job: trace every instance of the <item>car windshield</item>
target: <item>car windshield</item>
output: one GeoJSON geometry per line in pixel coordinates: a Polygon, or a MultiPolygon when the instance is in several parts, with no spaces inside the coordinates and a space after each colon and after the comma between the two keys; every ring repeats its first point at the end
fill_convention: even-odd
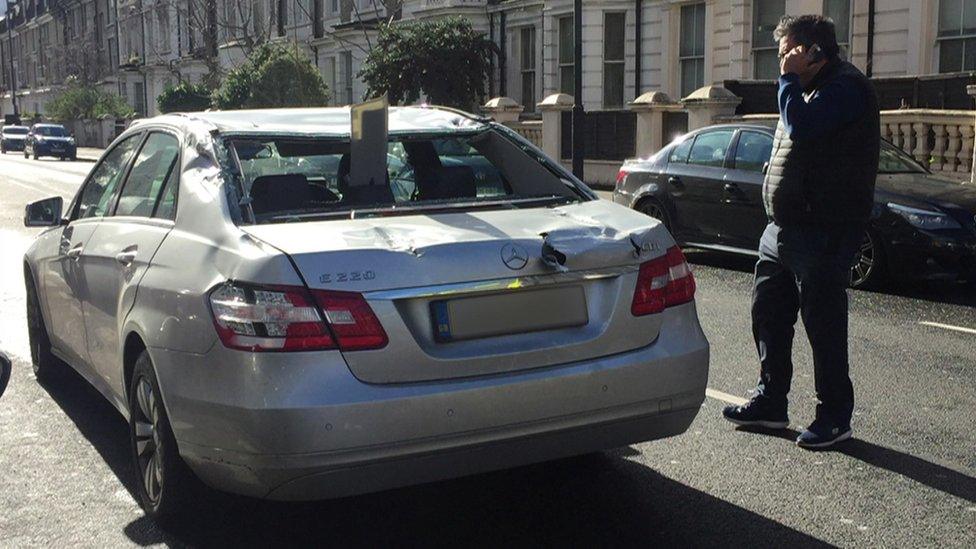
{"type": "Polygon", "coordinates": [[[62,137],[66,136],[66,131],[64,127],[58,126],[40,126],[35,128],[34,133],[38,135],[49,137],[62,137]]]}
{"type": "Polygon", "coordinates": [[[255,221],[259,223],[285,222],[328,217],[387,215],[425,210],[460,210],[490,207],[518,207],[530,204],[576,202],[584,196],[533,153],[496,130],[486,130],[472,134],[456,135],[391,136],[387,145],[385,182],[354,173],[349,139],[298,139],[291,137],[229,137],[229,142],[239,160],[244,190],[250,197],[255,221]]]}
{"type": "Polygon", "coordinates": [[[6,135],[25,135],[28,133],[28,129],[23,127],[12,127],[8,128],[3,128],[2,133],[6,135]]]}
{"type": "Polygon", "coordinates": [[[880,153],[879,166],[878,173],[883,174],[914,173],[926,173],[926,170],[912,158],[900,149],[886,142],[882,142],[880,153]]]}

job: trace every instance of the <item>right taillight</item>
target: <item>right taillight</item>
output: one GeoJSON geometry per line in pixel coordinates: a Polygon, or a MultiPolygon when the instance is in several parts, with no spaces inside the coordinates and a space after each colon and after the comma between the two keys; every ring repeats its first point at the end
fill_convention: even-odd
{"type": "Polygon", "coordinates": [[[669,307],[693,301],[695,292],[695,281],[690,268],[680,248],[676,246],[669,249],[665,255],[641,264],[632,304],[632,315],[637,316],[658,313],[669,307]]]}
{"type": "Polygon", "coordinates": [[[377,318],[361,294],[346,292],[309,291],[300,286],[261,286],[228,282],[221,285],[210,293],[210,302],[216,329],[223,344],[229,348],[259,352],[280,351],[303,351],[337,349],[348,351],[380,348],[386,345],[387,337],[377,318]]]}

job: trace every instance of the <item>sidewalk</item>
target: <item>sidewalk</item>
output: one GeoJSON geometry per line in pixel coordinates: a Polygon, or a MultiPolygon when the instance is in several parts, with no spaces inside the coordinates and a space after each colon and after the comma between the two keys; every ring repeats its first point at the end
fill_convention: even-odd
{"type": "Polygon", "coordinates": [[[99,159],[104,151],[105,149],[89,147],[77,147],[77,160],[82,161],[94,162],[99,159]]]}

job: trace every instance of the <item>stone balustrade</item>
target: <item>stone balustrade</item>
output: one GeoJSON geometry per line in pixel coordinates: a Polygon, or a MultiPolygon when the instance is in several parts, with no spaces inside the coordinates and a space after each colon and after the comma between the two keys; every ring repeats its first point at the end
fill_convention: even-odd
{"type": "Polygon", "coordinates": [[[539,120],[532,121],[510,122],[504,124],[518,133],[539,148],[543,148],[543,121],[539,120]]]}
{"type": "Polygon", "coordinates": [[[974,123],[976,116],[973,111],[938,110],[930,109],[906,109],[891,111],[881,111],[881,135],[934,172],[957,177],[972,172],[974,141],[974,123]]]}

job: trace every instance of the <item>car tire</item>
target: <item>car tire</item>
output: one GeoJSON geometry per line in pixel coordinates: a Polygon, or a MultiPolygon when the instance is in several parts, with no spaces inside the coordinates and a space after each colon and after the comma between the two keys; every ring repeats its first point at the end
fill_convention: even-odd
{"type": "Polygon", "coordinates": [[[865,233],[864,238],[858,250],[851,272],[851,278],[850,287],[857,289],[877,288],[885,280],[885,260],[884,251],[879,236],[873,230],[869,229],[865,233]]]}
{"type": "Polygon", "coordinates": [[[643,198],[638,204],[635,209],[649,216],[659,220],[669,232],[672,232],[671,216],[664,204],[654,198],[643,198]]]}
{"type": "Polygon", "coordinates": [[[43,385],[48,385],[56,382],[62,373],[65,366],[52,352],[50,340],[39,302],[35,285],[31,272],[25,269],[26,287],[26,301],[29,343],[34,374],[37,381],[43,385]]]}
{"type": "Polygon", "coordinates": [[[39,155],[35,150],[33,154],[33,159],[35,160],[39,160],[40,156],[39,155]]]}
{"type": "Polygon", "coordinates": [[[148,352],[144,350],[136,360],[128,393],[130,447],[133,465],[138,477],[137,489],[140,503],[147,516],[154,520],[162,522],[191,512],[198,497],[201,485],[180,456],[175,438],[164,405],[152,362],[148,352]]]}

